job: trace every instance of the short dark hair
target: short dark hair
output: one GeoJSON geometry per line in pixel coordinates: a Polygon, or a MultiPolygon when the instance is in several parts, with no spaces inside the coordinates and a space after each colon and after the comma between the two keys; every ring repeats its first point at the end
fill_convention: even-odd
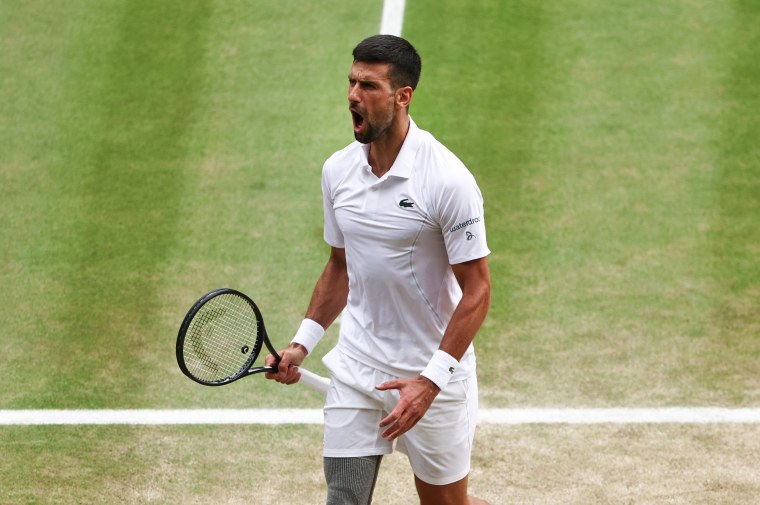
{"type": "Polygon", "coordinates": [[[409,86],[414,90],[419,82],[421,71],[421,59],[415,48],[406,40],[400,37],[392,35],[377,35],[366,38],[353,49],[354,62],[373,63],[387,63],[391,65],[390,74],[391,83],[396,88],[409,86]]]}

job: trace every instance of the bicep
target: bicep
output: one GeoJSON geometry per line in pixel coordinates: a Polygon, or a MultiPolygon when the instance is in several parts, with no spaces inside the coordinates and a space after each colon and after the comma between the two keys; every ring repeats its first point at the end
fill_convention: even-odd
{"type": "Polygon", "coordinates": [[[327,262],[333,267],[343,271],[347,270],[346,262],[345,249],[337,247],[331,247],[330,256],[327,262]]]}

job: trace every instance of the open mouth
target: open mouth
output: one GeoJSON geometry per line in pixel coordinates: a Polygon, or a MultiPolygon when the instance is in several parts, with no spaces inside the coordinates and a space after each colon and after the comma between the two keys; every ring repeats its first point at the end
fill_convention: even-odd
{"type": "Polygon", "coordinates": [[[354,131],[356,132],[360,131],[364,123],[364,118],[360,113],[355,110],[351,109],[350,111],[352,116],[353,121],[354,131]]]}

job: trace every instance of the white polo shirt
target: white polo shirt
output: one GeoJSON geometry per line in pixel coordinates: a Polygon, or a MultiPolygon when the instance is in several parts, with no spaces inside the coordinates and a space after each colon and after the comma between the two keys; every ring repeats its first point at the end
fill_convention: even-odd
{"type": "MultiPolygon", "coordinates": [[[[389,172],[379,178],[374,175],[368,162],[368,145],[355,142],[331,156],[324,164],[322,178],[324,209],[324,237],[329,246],[345,248],[349,282],[348,303],[342,319],[337,349],[356,360],[374,368],[401,377],[416,377],[425,367],[439,346],[448,323],[462,295],[450,265],[484,257],[491,253],[487,247],[482,195],[472,175],[458,158],[426,131],[420,130],[411,119],[410,129],[398,156],[389,172]]],[[[461,380],[473,374],[475,369],[474,350],[470,346],[451,380],[461,380]]]]}

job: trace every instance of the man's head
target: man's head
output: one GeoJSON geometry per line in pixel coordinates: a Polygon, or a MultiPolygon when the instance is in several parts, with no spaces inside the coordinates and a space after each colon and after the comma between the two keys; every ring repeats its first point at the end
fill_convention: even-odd
{"type": "Polygon", "coordinates": [[[394,88],[409,86],[414,90],[418,84],[421,72],[421,59],[413,46],[403,38],[392,35],[375,35],[365,39],[353,49],[354,62],[373,63],[385,63],[390,64],[390,78],[394,88]]]}
{"type": "Polygon", "coordinates": [[[414,47],[402,38],[389,35],[377,35],[364,40],[357,45],[353,52],[354,59],[349,77],[349,102],[354,124],[354,137],[362,143],[371,143],[401,129],[408,127],[408,108],[420,77],[421,61],[414,47]]]}

